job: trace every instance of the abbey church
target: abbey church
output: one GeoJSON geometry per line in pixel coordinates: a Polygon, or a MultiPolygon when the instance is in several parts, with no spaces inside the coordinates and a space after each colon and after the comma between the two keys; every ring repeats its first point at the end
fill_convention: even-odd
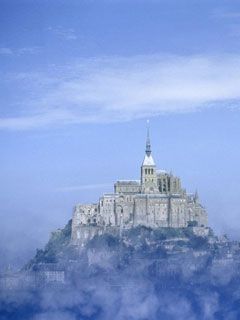
{"type": "Polygon", "coordinates": [[[120,231],[140,225],[153,228],[166,227],[179,228],[191,226],[207,227],[207,213],[200,203],[197,193],[193,194],[189,194],[182,188],[180,179],[172,174],[162,170],[157,170],[151,151],[151,146],[148,127],[145,155],[141,168],[141,180],[119,180],[114,185],[114,193],[105,194],[99,199],[98,203],[90,204],[77,204],[74,210],[72,224],[72,244],[81,244],[85,241],[91,238],[96,234],[102,234],[106,232],[120,231]]]}

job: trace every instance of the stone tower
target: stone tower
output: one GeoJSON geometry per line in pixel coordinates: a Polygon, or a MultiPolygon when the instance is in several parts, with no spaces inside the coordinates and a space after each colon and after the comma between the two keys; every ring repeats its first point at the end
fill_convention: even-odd
{"type": "Polygon", "coordinates": [[[141,192],[149,194],[150,193],[158,193],[157,180],[156,166],[153,158],[151,152],[151,146],[149,130],[149,121],[148,124],[147,129],[147,133],[146,146],[145,155],[141,168],[141,192]]]}

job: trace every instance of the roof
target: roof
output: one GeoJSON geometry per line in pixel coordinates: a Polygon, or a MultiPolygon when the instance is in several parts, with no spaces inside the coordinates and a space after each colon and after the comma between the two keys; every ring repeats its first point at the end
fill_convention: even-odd
{"type": "Polygon", "coordinates": [[[139,193],[134,196],[137,198],[146,198],[146,197],[150,199],[157,199],[161,198],[172,199],[186,199],[180,194],[175,194],[159,193],[139,193]]]}
{"type": "Polygon", "coordinates": [[[123,185],[138,185],[140,184],[140,180],[119,180],[114,184],[123,185]]]}
{"type": "Polygon", "coordinates": [[[158,169],[157,171],[156,169],[157,174],[168,174],[168,172],[167,171],[162,169],[158,169]]]}
{"type": "Polygon", "coordinates": [[[145,166],[155,166],[155,163],[151,154],[149,155],[146,154],[142,165],[145,166]]]}

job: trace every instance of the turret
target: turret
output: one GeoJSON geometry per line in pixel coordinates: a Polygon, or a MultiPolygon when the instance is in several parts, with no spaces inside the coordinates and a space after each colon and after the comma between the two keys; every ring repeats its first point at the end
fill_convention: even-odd
{"type": "Polygon", "coordinates": [[[199,199],[198,192],[196,189],[194,196],[194,201],[195,203],[199,203],[199,199]]]}

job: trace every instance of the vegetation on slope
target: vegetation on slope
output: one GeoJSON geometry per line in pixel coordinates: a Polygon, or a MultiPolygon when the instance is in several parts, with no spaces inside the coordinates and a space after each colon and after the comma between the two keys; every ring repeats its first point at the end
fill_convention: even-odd
{"type": "MultiPolygon", "coordinates": [[[[123,230],[121,235],[108,233],[96,236],[87,243],[86,250],[91,249],[99,250],[104,249],[110,251],[119,251],[120,249],[125,251],[129,254],[134,252],[143,254],[149,256],[166,256],[166,251],[163,243],[166,241],[173,241],[175,250],[179,250],[184,247],[195,249],[208,249],[208,238],[196,236],[193,232],[192,228],[160,228],[154,229],[143,226],[138,226],[134,228],[123,230]]],[[[62,229],[52,232],[50,239],[43,250],[38,248],[35,256],[27,265],[24,269],[31,269],[40,264],[45,263],[55,263],[66,262],[76,257],[76,252],[70,244],[71,236],[71,228],[72,220],[70,220],[66,226],[62,229]]]]}
{"type": "Polygon", "coordinates": [[[49,240],[44,249],[37,249],[36,255],[35,256],[25,267],[25,269],[30,269],[35,265],[41,263],[54,263],[58,262],[59,258],[66,256],[67,252],[68,252],[71,236],[71,232],[72,220],[69,220],[69,221],[66,226],[62,229],[58,229],[57,231],[51,233],[51,236],[49,240]]]}

